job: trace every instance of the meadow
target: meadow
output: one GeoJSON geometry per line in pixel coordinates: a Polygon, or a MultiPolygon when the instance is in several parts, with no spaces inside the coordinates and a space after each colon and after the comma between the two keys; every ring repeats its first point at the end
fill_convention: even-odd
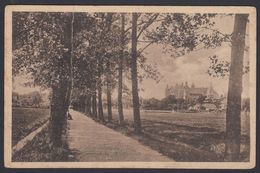
{"type": "MultiPolygon", "coordinates": [[[[141,119],[144,120],[152,121],[157,122],[163,122],[178,125],[182,125],[186,126],[204,128],[202,127],[215,129],[218,131],[225,131],[225,125],[226,127],[225,120],[226,116],[224,112],[218,114],[214,112],[200,112],[194,113],[172,112],[163,112],[151,111],[141,110],[140,115],[141,113],[141,119]]],[[[241,116],[241,126],[242,134],[249,135],[250,123],[249,115],[242,111],[241,116]]],[[[124,111],[124,118],[128,121],[132,122],[133,120],[133,114],[132,110],[128,109],[124,111]]],[[[118,121],[118,113],[116,109],[113,109],[113,114],[114,114],[113,118],[118,121]]],[[[106,110],[103,111],[106,113],[106,110]]]]}
{"type": "Polygon", "coordinates": [[[12,108],[12,146],[13,146],[22,139],[30,133],[46,122],[50,115],[50,113],[49,109],[31,108],[21,108],[16,107],[12,108]]]}
{"type": "MultiPolygon", "coordinates": [[[[134,129],[133,124],[133,117],[132,110],[124,110],[125,128],[118,126],[118,117],[117,110],[113,110],[113,119],[112,123],[107,123],[106,125],[129,136],[134,138],[145,145],[147,145],[165,155],[177,161],[223,161],[224,157],[225,145],[225,113],[218,114],[213,112],[182,113],[180,112],[167,112],[149,111],[141,110],[140,114],[141,114],[143,133],[140,137],[133,133],[134,129]]],[[[249,160],[250,140],[249,136],[250,132],[250,119],[248,114],[242,112],[241,117],[241,161],[245,161],[249,160]]]]}

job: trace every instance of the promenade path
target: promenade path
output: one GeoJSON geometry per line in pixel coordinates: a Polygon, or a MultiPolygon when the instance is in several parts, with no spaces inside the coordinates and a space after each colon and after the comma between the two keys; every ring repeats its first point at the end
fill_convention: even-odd
{"type": "Polygon", "coordinates": [[[96,122],[79,112],[72,110],[69,111],[74,119],[69,121],[68,140],[69,148],[73,151],[73,155],[75,158],[75,160],[81,162],[118,161],[124,162],[125,161],[141,161],[145,162],[154,161],[174,161],[167,157],[162,155],[156,151],[148,147],[143,145],[137,141],[96,122]]]}

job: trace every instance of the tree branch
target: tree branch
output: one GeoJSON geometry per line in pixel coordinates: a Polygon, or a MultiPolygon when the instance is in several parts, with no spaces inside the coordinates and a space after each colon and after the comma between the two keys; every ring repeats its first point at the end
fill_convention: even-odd
{"type": "Polygon", "coordinates": [[[138,40],[138,42],[145,43],[149,43],[154,41],[152,40],[138,40]]]}
{"type": "MultiPolygon", "coordinates": [[[[148,23],[143,21],[139,23],[138,22],[137,26],[140,26],[146,23],[148,23]]],[[[125,33],[126,33],[133,27],[132,26],[128,27],[126,30],[125,28],[125,33]]]]}
{"type": "Polygon", "coordinates": [[[159,15],[160,14],[156,14],[150,18],[147,22],[142,22],[144,25],[141,29],[137,36],[137,39],[141,36],[142,32],[150,26],[156,19],[159,15]]]}
{"type": "Polygon", "coordinates": [[[140,56],[143,51],[148,48],[151,44],[155,43],[156,42],[152,41],[151,42],[147,44],[144,48],[138,50],[138,56],[140,56]]]}
{"type": "Polygon", "coordinates": [[[231,42],[230,38],[227,37],[228,36],[230,35],[226,34],[225,34],[216,29],[205,27],[200,27],[200,28],[213,31],[218,33],[223,36],[224,36],[225,38],[226,36],[228,40],[226,41],[231,42]]]}
{"type": "Polygon", "coordinates": [[[141,13],[137,13],[137,20],[141,15],[141,13]]]}

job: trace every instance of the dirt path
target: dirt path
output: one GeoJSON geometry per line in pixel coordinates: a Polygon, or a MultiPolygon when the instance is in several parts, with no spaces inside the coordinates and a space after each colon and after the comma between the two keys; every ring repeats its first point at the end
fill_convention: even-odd
{"type": "Polygon", "coordinates": [[[69,148],[73,151],[76,161],[80,161],[84,162],[91,161],[151,161],[174,161],[169,158],[165,156],[163,156],[159,153],[141,144],[137,141],[100,124],[87,117],[81,113],[71,110],[73,120],[69,121],[69,125],[68,138],[69,148]]]}

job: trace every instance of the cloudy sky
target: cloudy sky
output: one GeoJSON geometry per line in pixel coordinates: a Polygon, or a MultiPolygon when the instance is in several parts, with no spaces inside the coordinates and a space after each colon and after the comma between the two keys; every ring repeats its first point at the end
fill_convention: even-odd
{"type": "MultiPolygon", "coordinates": [[[[226,94],[228,85],[228,78],[211,78],[206,72],[209,67],[210,63],[209,56],[217,55],[222,59],[230,61],[231,49],[229,45],[226,44],[222,46],[215,49],[204,49],[192,52],[188,54],[181,57],[175,58],[171,57],[170,54],[164,54],[163,50],[161,45],[153,45],[146,49],[145,55],[149,64],[156,64],[160,73],[162,77],[159,83],[157,83],[151,79],[147,79],[138,85],[142,90],[139,95],[144,98],[150,98],[154,97],[160,99],[165,97],[165,89],[167,84],[173,86],[177,83],[181,83],[187,81],[189,84],[194,83],[198,87],[208,87],[211,81],[215,90],[220,94],[226,94]]],[[[234,23],[234,19],[231,15],[227,17],[220,17],[216,19],[216,29],[224,33],[232,33],[234,23]]],[[[14,91],[21,93],[27,93],[35,90],[39,90],[39,87],[35,88],[29,88],[23,86],[23,82],[28,79],[24,76],[20,77],[16,77],[14,81],[14,91]]],[[[243,91],[242,96],[245,97],[249,94],[248,91],[249,74],[243,76],[243,91]]],[[[244,62],[247,63],[248,61],[248,56],[245,52],[245,57],[244,62]]],[[[116,91],[113,96],[116,97],[116,91]]]]}
{"type": "MultiPolygon", "coordinates": [[[[140,96],[144,98],[149,98],[153,97],[157,98],[161,98],[165,97],[165,89],[167,84],[174,87],[176,83],[181,83],[187,81],[190,86],[192,82],[199,87],[207,87],[210,85],[210,81],[212,81],[213,88],[220,94],[226,94],[228,86],[228,77],[222,78],[212,78],[206,73],[210,65],[210,61],[209,56],[217,55],[220,58],[224,60],[230,61],[231,49],[229,45],[225,44],[215,49],[205,49],[196,51],[184,56],[176,58],[172,58],[169,54],[163,54],[161,46],[155,45],[152,46],[147,49],[147,58],[149,63],[157,65],[162,77],[161,81],[158,83],[152,80],[146,80],[139,85],[144,91],[140,91],[140,96]]],[[[234,24],[234,18],[231,16],[227,16],[225,17],[220,17],[216,19],[216,28],[223,33],[232,33],[234,24]]],[[[249,74],[243,76],[243,91],[242,96],[245,97],[249,94],[248,92],[249,74]]],[[[246,64],[248,61],[248,55],[249,54],[245,53],[244,63],[246,64]]]]}

